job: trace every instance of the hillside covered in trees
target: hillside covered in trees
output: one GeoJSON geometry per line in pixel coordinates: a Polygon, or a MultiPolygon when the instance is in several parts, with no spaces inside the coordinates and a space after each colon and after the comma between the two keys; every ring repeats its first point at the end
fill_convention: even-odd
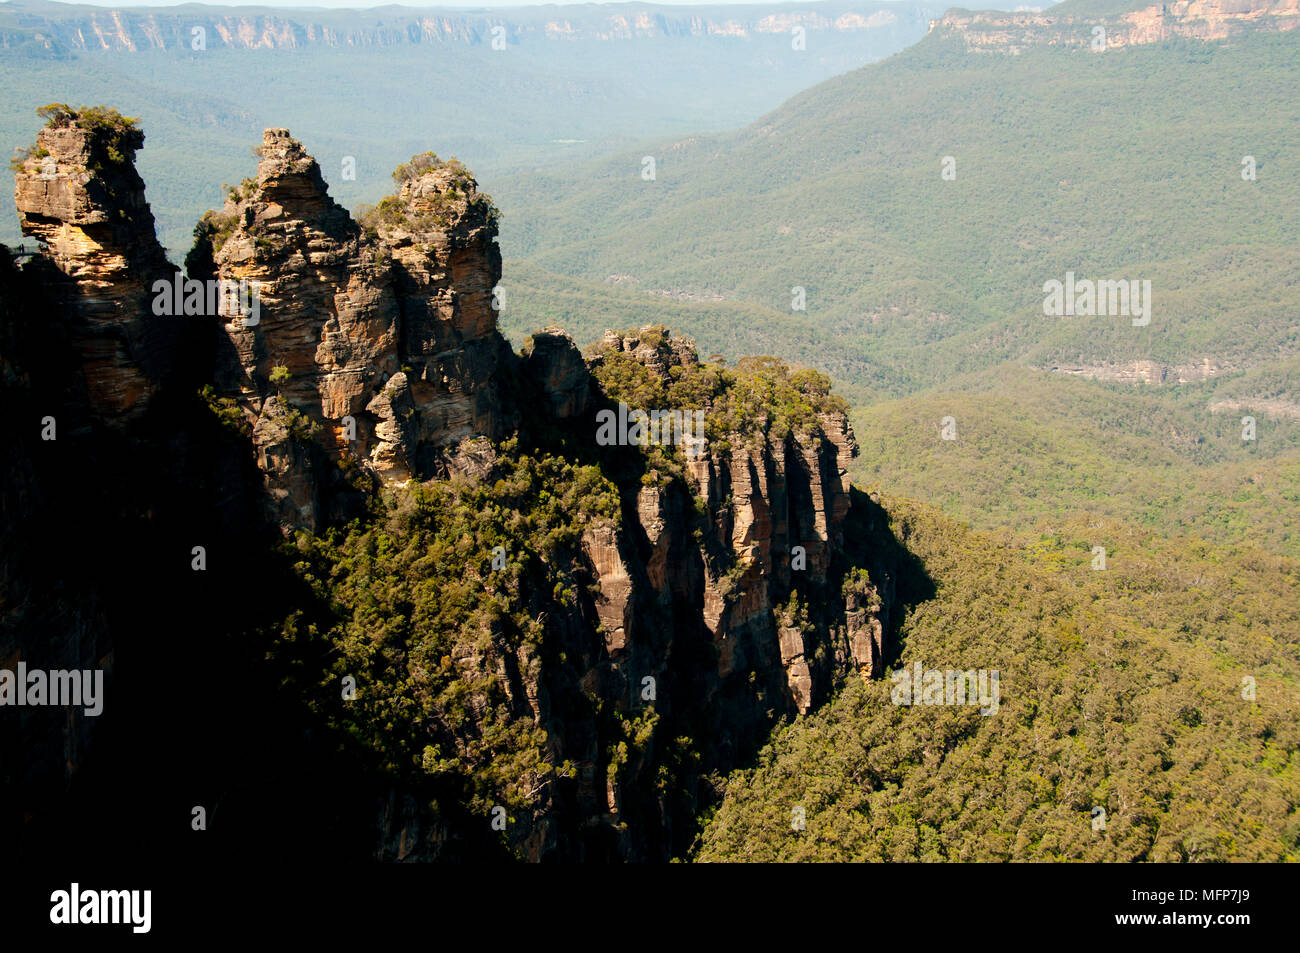
{"type": "Polygon", "coordinates": [[[1030,543],[973,531],[932,508],[900,499],[886,499],[894,530],[935,579],[937,594],[908,615],[894,669],[988,669],[1000,672],[998,711],[987,716],[971,706],[894,705],[892,679],[853,683],[826,708],[779,730],[753,769],[734,772],[693,856],[702,861],[1296,861],[1300,848],[1300,563],[1246,546],[1218,548],[1103,519],[1073,518],[1030,543]],[[1093,546],[1105,546],[1105,570],[1094,569],[1093,546]]]}

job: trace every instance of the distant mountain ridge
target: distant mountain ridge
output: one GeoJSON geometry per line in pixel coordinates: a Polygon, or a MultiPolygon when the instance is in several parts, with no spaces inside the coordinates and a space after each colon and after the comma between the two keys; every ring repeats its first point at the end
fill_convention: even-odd
{"type": "Polygon", "coordinates": [[[651,313],[693,335],[704,352],[773,354],[830,373],[856,406],[853,421],[864,451],[851,473],[861,484],[922,499],[985,528],[1028,530],[1075,507],[1223,543],[1248,538],[1279,553],[1300,553],[1292,527],[1300,430],[1289,410],[1300,401],[1296,275],[1297,34],[1260,22],[1224,40],[1179,35],[1098,55],[1086,45],[1053,43],[1051,25],[1023,51],[973,49],[955,32],[931,34],[898,56],[811,88],[741,131],[655,143],[590,167],[544,170],[493,181],[493,193],[509,210],[501,239],[516,306],[501,322],[515,336],[546,320],[585,340],[600,332],[595,323],[651,313]],[[1044,284],[1073,273],[1152,280],[1156,302],[1149,326],[1121,317],[1062,318],[1044,313],[1044,284]],[[656,181],[637,181],[638,161],[647,153],[659,158],[656,181]],[[956,440],[939,439],[944,418],[959,422],[956,440]],[[1242,438],[1246,415],[1258,422],[1261,439],[1242,438]]]}
{"type": "MultiPolygon", "coordinates": [[[[609,307],[656,308],[668,290],[692,316],[678,319],[708,348],[752,350],[757,339],[770,336],[786,359],[807,361],[851,386],[864,385],[899,396],[1013,359],[1041,368],[1085,368],[1148,361],[1171,368],[1210,366],[1235,373],[1277,359],[1292,350],[1293,304],[1283,275],[1291,268],[1293,184],[1295,33],[1258,26],[1227,42],[1179,36],[1102,55],[1054,43],[1048,27],[1020,54],[994,57],[935,32],[897,57],[811,88],[745,129],[724,137],[693,137],[654,145],[575,172],[542,169],[494,183],[494,193],[513,211],[502,231],[506,256],[549,272],[599,285],[609,307]],[[1043,282],[1085,266],[1096,274],[1151,276],[1160,290],[1156,331],[1145,334],[1127,322],[1043,321],[1043,282]],[[655,188],[637,186],[634,172],[643,153],[661,156],[655,188]],[[1229,290],[1245,266],[1251,268],[1249,295],[1229,290]]],[[[544,318],[590,336],[577,287],[568,299],[551,295],[544,318]]]]}
{"type": "Polygon", "coordinates": [[[961,37],[968,50],[1016,54],[1031,46],[1093,47],[1097,37],[1093,30],[1100,25],[1105,31],[1103,49],[1158,43],[1178,36],[1206,40],[1222,40],[1248,29],[1286,31],[1300,26],[1300,3],[1295,0],[1183,0],[1173,3],[1145,5],[1118,11],[1107,5],[1068,2],[1046,10],[1013,12],[950,10],[941,18],[930,21],[930,33],[961,37]]]}
{"type": "Polygon", "coordinates": [[[470,45],[490,45],[494,27],[503,27],[507,44],[535,41],[618,40],[696,37],[750,38],[758,35],[789,34],[798,26],[811,33],[868,31],[904,22],[921,22],[937,12],[905,3],[843,1],[801,4],[785,13],[768,4],[667,8],[647,3],[610,6],[576,5],[479,10],[394,6],[362,10],[283,9],[234,7],[112,8],[21,0],[0,7],[0,48],[35,47],[54,55],[90,51],[190,50],[195,27],[203,28],[206,48],[253,49],[293,49],[305,47],[366,48],[450,43],[470,45]]]}

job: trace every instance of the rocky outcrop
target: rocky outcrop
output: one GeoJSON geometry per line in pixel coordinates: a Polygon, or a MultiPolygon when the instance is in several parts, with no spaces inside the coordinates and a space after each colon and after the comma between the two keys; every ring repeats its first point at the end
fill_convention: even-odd
{"type": "Polygon", "coordinates": [[[1098,16],[1055,14],[1049,9],[1042,12],[950,11],[941,18],[930,21],[930,34],[960,38],[968,50],[1015,55],[1034,46],[1063,46],[1097,51],[1156,43],[1177,36],[1206,40],[1222,40],[1249,29],[1287,31],[1300,26],[1300,0],[1182,0],[1173,3],[1159,4],[1121,14],[1098,16]],[[1099,26],[1104,29],[1104,43],[1094,29],[1099,26]]]}
{"type": "MultiPolygon", "coordinates": [[[[89,410],[77,384],[79,355],[58,325],[59,302],[42,293],[42,282],[23,276],[6,250],[0,245],[0,397],[6,410],[0,422],[0,670],[15,672],[19,664],[42,670],[101,668],[111,679],[113,648],[101,601],[90,598],[72,574],[58,572],[68,561],[68,540],[77,534],[81,559],[90,561],[93,524],[67,519],[70,510],[84,516],[76,498],[67,496],[69,474],[94,463],[81,448],[74,448],[74,434],[87,425],[84,417],[66,412],[70,397],[83,412],[89,410]]],[[[90,749],[98,719],[86,716],[84,709],[0,708],[0,814],[7,814],[13,797],[26,812],[77,776],[90,749]],[[27,804],[17,796],[18,787],[26,787],[27,804]]],[[[41,276],[48,282],[60,274],[51,266],[41,276]]],[[[119,423],[113,404],[100,407],[119,423]]]]}
{"type": "MultiPolygon", "coordinates": [[[[487,196],[478,193],[475,179],[458,162],[444,163],[425,153],[398,170],[399,190],[371,214],[381,255],[390,258],[400,319],[399,351],[405,380],[397,388],[407,393],[415,414],[402,420],[403,441],[380,448],[374,460],[382,471],[385,461],[405,461],[390,467],[389,480],[405,474],[423,476],[444,470],[441,449],[480,434],[498,438],[517,424],[517,415],[502,382],[502,370],[514,365],[514,355],[497,329],[501,271],[496,212],[487,196]]],[[[383,419],[383,401],[372,408],[383,419]]]]}
{"type": "MultiPolygon", "coordinates": [[[[585,526],[573,567],[580,584],[575,598],[552,602],[539,593],[526,614],[545,626],[545,647],[537,658],[506,639],[458,658],[458,664],[495,676],[525,723],[545,727],[549,762],[573,766],[568,780],[541,785],[526,812],[513,811],[506,835],[511,849],[530,859],[664,860],[688,848],[698,807],[710,798],[707,773],[724,773],[746,762],[778,719],[810,712],[850,678],[883,672],[893,595],[889,562],[875,549],[871,502],[847,483],[846,466],[859,449],[843,412],[825,409],[787,431],[743,424],[709,433],[689,456],[680,449],[667,456],[635,446],[592,446],[599,416],[613,401],[600,384],[602,367],[619,357],[665,383],[702,369],[693,342],[656,326],[634,332],[608,332],[584,363],[567,335],[554,327],[533,336],[524,364],[525,376],[537,390],[527,422],[551,421],[566,445],[585,448],[619,490],[619,516],[585,526]]],[[[457,838],[413,797],[393,795],[380,811],[382,858],[415,860],[458,855],[457,838]]],[[[704,420],[729,418],[721,405],[705,402],[704,420]]],[[[722,383],[716,400],[725,400],[732,384],[722,383]]],[[[614,377],[633,379],[624,364],[614,377]]]]}
{"type": "MultiPolygon", "coordinates": [[[[622,500],[622,520],[588,527],[582,538],[583,557],[591,569],[600,639],[588,642],[557,622],[557,641],[572,669],[543,668],[540,698],[558,758],[591,767],[577,775],[577,809],[589,812],[590,852],[611,841],[613,855],[625,859],[662,859],[680,848],[691,827],[678,813],[678,796],[657,787],[655,774],[683,732],[695,739],[710,770],[726,771],[744,762],[776,719],[809,712],[852,676],[878,676],[884,669],[891,573],[881,560],[864,559],[871,502],[850,487],[845,468],[859,450],[844,413],[829,409],[783,434],[757,426],[713,431],[681,459],[675,476],[630,448],[610,448],[603,469],[616,477],[622,500]],[[646,711],[649,690],[658,721],[645,746],[614,774],[591,743],[600,733],[584,720],[552,718],[566,684],[595,692],[628,719],[646,711]]],[[[577,433],[589,440],[610,400],[595,382],[583,386],[573,361],[577,351],[561,332],[553,329],[535,337],[527,365],[577,433]],[[572,414],[574,391],[591,393],[586,413],[572,414]]],[[[613,355],[628,358],[665,383],[700,365],[694,342],[655,326],[629,333],[607,332],[588,360],[595,373],[613,355]]],[[[532,846],[543,856],[566,856],[563,846],[543,837],[532,846]]],[[[539,811],[562,816],[574,809],[558,798],[539,811]]],[[[724,416],[718,406],[704,405],[703,420],[724,416]]]]}
{"type": "Polygon", "coordinates": [[[1234,398],[1222,399],[1210,402],[1207,408],[1211,414],[1246,412],[1256,413],[1276,418],[1287,418],[1300,421],[1300,404],[1280,398],[1251,397],[1249,398],[1234,398]]]}
{"type": "MultiPolygon", "coordinates": [[[[849,677],[881,673],[891,622],[893,564],[877,550],[869,500],[849,486],[846,467],[858,450],[845,414],[816,375],[797,385],[784,367],[785,412],[758,401],[737,412],[729,402],[736,381],[700,362],[693,342],[658,327],[606,335],[587,359],[557,327],[537,333],[521,358],[497,331],[495,299],[501,276],[495,211],[465,168],[425,153],[395,172],[396,192],[356,220],[329,197],[316,162],[284,128],[265,130],[256,172],[201,221],[187,266],[189,282],[249,289],[251,296],[159,322],[149,281],[175,278],[159,250],[128,151],[104,166],[95,134],[73,121],[52,124],[16,177],[24,228],[43,242],[43,255],[20,272],[0,258],[0,383],[26,409],[23,422],[0,433],[10,453],[0,505],[7,514],[31,506],[62,469],[55,448],[101,469],[105,494],[140,487],[120,500],[87,499],[108,540],[137,529],[116,580],[141,563],[168,581],[166,593],[145,600],[111,599],[113,612],[99,613],[98,568],[87,568],[71,608],[38,616],[75,636],[45,641],[28,623],[39,591],[5,552],[0,580],[24,598],[0,618],[0,664],[51,643],[68,663],[112,665],[124,633],[169,631],[152,612],[159,605],[214,641],[266,627],[289,612],[320,612],[312,626],[331,627],[332,594],[289,574],[262,534],[334,527],[363,512],[382,487],[391,501],[418,499],[400,485],[456,477],[456,487],[494,487],[514,452],[578,459],[614,487],[601,516],[513,582],[529,639],[485,622],[436,662],[455,673],[471,735],[488,710],[540,738],[538,756],[565,772],[561,781],[525,785],[528,804],[504,839],[509,851],[534,859],[667,859],[688,849],[700,807],[716,794],[709,779],[747,762],[779,719],[811,711],[849,677]],[[708,383],[691,402],[692,435],[672,450],[598,441],[596,419],[614,403],[600,372],[617,360],[663,390],[683,378],[708,383]],[[42,328],[63,333],[82,353],[56,367],[84,366],[93,400],[65,420],[85,442],[42,445],[29,424],[41,406],[58,406],[64,383],[37,356],[56,351],[30,337],[42,328]],[[67,285],[66,320],[34,328],[15,323],[29,297],[67,285]],[[231,601],[247,564],[286,578],[231,601]],[[205,331],[176,349],[164,331],[181,326],[205,331]],[[54,157],[52,180],[39,179],[40,149],[54,157]],[[101,341],[118,342],[109,364],[95,361],[101,341]],[[200,549],[213,568],[190,564],[200,549]]],[[[367,774],[374,853],[387,860],[431,860],[501,848],[500,840],[443,789],[433,810],[424,775],[367,774]]],[[[277,697],[278,686],[245,714],[251,739],[273,709],[285,735],[328,750],[318,721],[296,728],[303,713],[277,697]]],[[[457,599],[492,601],[498,581],[482,582],[471,554],[457,599]]],[[[79,759],[91,736],[80,721],[61,735],[79,759]]],[[[124,122],[107,142],[139,147],[138,130],[124,122]]],[[[221,644],[265,662],[265,647],[255,640],[221,644]]],[[[424,755],[438,772],[457,763],[431,742],[424,755]]],[[[419,661],[396,659],[414,687],[428,678],[419,661]]],[[[209,665],[201,638],[188,649],[187,671],[209,665]]],[[[20,559],[33,527],[0,538],[20,559]]],[[[292,666],[310,666],[312,649],[301,645],[292,666]]]]}
{"type": "Polygon", "coordinates": [[[1112,383],[1160,385],[1194,383],[1211,379],[1223,373],[1227,369],[1207,356],[1200,361],[1180,364],[1166,364],[1151,360],[1138,360],[1127,362],[1114,362],[1092,365],[1054,365],[1050,368],[1052,372],[1112,383]]]}
{"type": "MultiPolygon", "coordinates": [[[[820,413],[813,427],[780,437],[733,431],[685,456],[686,487],[703,508],[700,540],[685,545],[696,553],[685,557],[679,552],[693,522],[673,506],[671,488],[644,487],[637,496],[637,521],[650,547],[641,577],[656,594],[683,593],[701,607],[703,628],[716,648],[718,680],[756,667],[785,672],[786,686],[782,707],[803,712],[826,696],[851,664],[872,673],[880,661],[848,635],[839,587],[851,493],[846,467],[859,450],[844,413],[820,413]],[[788,601],[795,590],[836,607],[828,617],[813,620],[802,630],[793,623],[788,601]],[[846,652],[824,651],[821,662],[811,660],[817,646],[848,648],[846,652]],[[684,572],[682,566],[698,567],[698,572],[684,572]]],[[[666,380],[683,367],[699,363],[693,342],[650,327],[633,337],[607,332],[596,357],[611,350],[628,354],[652,373],[666,380]]],[[[619,594],[628,599],[621,560],[608,559],[619,594]]]]}
{"type": "MultiPolygon", "coordinates": [[[[284,524],[317,526],[322,518],[324,468],[347,452],[352,432],[362,455],[375,443],[375,425],[364,416],[367,405],[398,370],[398,315],[391,272],[363,242],[359,226],[328,195],[318,165],[284,129],[268,129],[264,135],[257,176],[229,194],[224,210],[205,219],[213,258],[202,269],[219,280],[245,283],[256,302],[256,315],[222,314],[216,378],[218,393],[235,398],[249,421],[257,456],[284,524]]],[[[191,256],[191,272],[200,263],[191,256]]]]}
{"type": "Polygon", "coordinates": [[[580,416],[588,407],[590,400],[590,374],[578,348],[562,329],[548,328],[532,335],[526,351],[524,371],[546,397],[552,414],[561,420],[580,416]]]}
{"type": "MultiPolygon", "coordinates": [[[[84,211],[63,226],[35,219],[51,238],[51,255],[30,258],[19,269],[0,247],[0,399],[7,411],[0,420],[0,670],[84,673],[103,682],[98,712],[83,705],[0,706],[0,823],[12,834],[17,857],[111,855],[140,849],[142,839],[168,839],[168,825],[154,825],[156,805],[208,786],[201,761],[219,762],[222,738],[243,739],[242,714],[224,705],[212,678],[214,658],[239,666],[223,637],[257,615],[266,591],[247,584],[267,548],[257,517],[260,507],[247,444],[229,442],[209,414],[196,412],[197,380],[176,388],[178,362],[156,379],[135,360],[142,338],[130,333],[156,316],[127,310],[140,291],[139,277],[125,270],[77,268],[81,253],[62,242],[84,211]],[[169,737],[174,724],[205,757],[189,760],[169,737]],[[207,553],[206,571],[195,571],[195,551],[207,553]],[[92,360],[114,354],[114,364],[92,360]],[[103,811],[118,819],[104,826],[103,811]]],[[[98,207],[110,220],[87,225],[111,236],[112,197],[98,207]]],[[[274,730],[278,720],[260,710],[258,731],[274,730]]],[[[76,183],[93,197],[102,186],[92,179],[76,183]]],[[[242,758],[257,760],[252,746],[242,742],[242,758]]]]}
{"type": "Polygon", "coordinates": [[[317,527],[355,487],[353,469],[389,485],[448,473],[456,456],[456,444],[482,436],[499,438],[515,417],[498,384],[498,365],[514,357],[496,329],[493,290],[501,277],[494,211],[467,171],[425,156],[402,168],[399,194],[384,200],[364,228],[330,198],[316,162],[285,129],[267,129],[256,174],[230,193],[224,209],[206,216],[198,254],[191,255],[189,268],[230,284],[245,283],[256,297],[256,316],[223,315],[216,375],[218,393],[237,401],[248,421],[278,518],[285,527],[317,527]]]}
{"type": "Polygon", "coordinates": [[[175,328],[171,318],[154,314],[152,289],[156,280],[170,280],[174,272],[157,240],[144,185],[133,164],[134,154],[144,143],[144,134],[112,112],[87,111],[80,116],[61,109],[41,131],[15,173],[15,203],[23,233],[39,240],[48,259],[68,278],[59,289],[81,361],[89,402],[103,417],[121,421],[139,417],[147,408],[150,397],[174,364],[171,349],[175,328]]]}

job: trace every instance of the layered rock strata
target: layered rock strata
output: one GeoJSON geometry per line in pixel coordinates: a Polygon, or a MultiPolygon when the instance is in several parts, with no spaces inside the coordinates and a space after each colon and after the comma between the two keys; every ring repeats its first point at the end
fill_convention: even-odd
{"type": "MultiPolygon", "coordinates": [[[[205,218],[204,253],[210,248],[210,273],[219,281],[248,283],[258,296],[257,321],[238,316],[221,324],[217,369],[217,393],[236,400],[247,419],[282,525],[317,527],[330,511],[326,495],[347,483],[336,472],[358,467],[385,485],[446,474],[455,467],[458,443],[481,436],[499,438],[514,421],[514,409],[499,391],[499,367],[515,360],[496,328],[493,294],[502,273],[493,211],[467,171],[424,156],[407,167],[397,195],[384,200],[364,228],[330,198],[316,161],[283,129],[265,131],[256,175],[231,192],[223,209],[205,218]]],[[[203,258],[192,256],[191,268],[205,269],[203,258]]]]}
{"type": "Polygon", "coordinates": [[[1226,39],[1247,30],[1288,31],[1300,27],[1300,3],[1295,0],[1180,0],[1174,3],[1158,4],[1129,12],[1104,16],[1068,15],[1056,14],[1052,10],[1015,12],[954,10],[930,22],[930,34],[957,36],[969,51],[1017,54],[1035,46],[1057,46],[1089,49],[1097,52],[1161,42],[1179,36],[1205,41],[1226,39]]]}
{"type": "Polygon", "coordinates": [[[123,421],[138,417],[175,361],[170,344],[176,326],[152,308],[154,281],[170,279],[174,272],[158,242],[143,183],[133,164],[135,152],[144,144],[144,134],[137,129],[108,122],[80,124],[64,112],[39,131],[35,148],[22,160],[15,174],[15,201],[23,234],[34,237],[67,280],[57,291],[68,307],[63,317],[70,325],[92,407],[106,418],[123,421]]]}
{"type": "MultiPolygon", "coordinates": [[[[152,414],[161,421],[111,446],[116,481],[144,485],[131,475],[134,452],[168,470],[166,554],[146,538],[140,545],[176,573],[188,569],[193,539],[241,538],[263,525],[282,532],[338,525],[381,489],[452,476],[491,479],[507,437],[592,459],[619,491],[619,517],[585,527],[572,571],[589,583],[575,599],[552,598],[548,584],[529,596],[542,649],[495,636],[449,658],[449,664],[495,680],[514,717],[545,731],[547,759],[574,766],[571,781],[535,790],[527,817],[509,834],[512,848],[528,858],[666,859],[687,849],[698,808],[712,796],[708,777],[745,763],[780,718],[809,712],[853,674],[879,675],[888,646],[893,567],[873,557],[862,524],[870,503],[850,487],[845,471],[858,449],[844,413],[826,410],[782,433],[745,425],[701,439],[688,454],[652,459],[636,447],[597,447],[595,417],[612,402],[599,385],[599,365],[618,354],[665,384],[700,365],[693,343],[656,328],[608,334],[588,360],[559,328],[536,333],[521,357],[514,354],[496,327],[501,269],[495,211],[465,168],[426,153],[396,171],[396,192],[357,220],[330,198],[316,162],[284,128],[265,130],[256,172],[200,223],[186,266],[189,280],[247,286],[256,308],[160,318],[152,307],[151,286],[176,275],[158,247],[131,154],[144,140],[130,124],[116,126],[113,153],[74,117],[50,125],[16,177],[23,227],[43,245],[43,258],[23,270],[24,281],[66,290],[68,339],[78,346],[90,407],[77,426],[91,432],[152,414]],[[654,725],[625,763],[615,764],[609,749],[610,718],[636,719],[653,707],[654,725]],[[187,414],[199,388],[216,414],[201,427],[187,414]],[[683,789],[665,789],[658,779],[670,764],[683,789]],[[177,345],[175,327],[205,329],[177,345]]],[[[417,861],[454,855],[466,842],[461,822],[431,809],[417,782],[388,781],[374,824],[380,858],[417,861]]],[[[41,451],[28,432],[17,433],[6,511],[30,495],[22,463],[41,451]]],[[[95,617],[95,636],[78,652],[111,659],[117,637],[112,622],[95,617]]],[[[121,503],[123,520],[153,521],[156,502],[144,490],[121,503]]],[[[209,591],[202,574],[184,572],[171,600],[209,591]]],[[[30,344],[5,378],[42,374],[30,344]]],[[[241,554],[212,545],[214,563],[235,580],[241,554]]],[[[266,624],[224,604],[212,625],[266,624]]],[[[37,635],[19,632],[0,641],[5,653],[27,654],[37,635]]],[[[71,737],[80,751],[91,739],[80,722],[71,737]]],[[[148,617],[148,603],[133,604],[132,623],[148,617]]],[[[261,613],[280,611],[271,592],[261,613]]],[[[0,580],[16,568],[6,557],[0,580]]]]}

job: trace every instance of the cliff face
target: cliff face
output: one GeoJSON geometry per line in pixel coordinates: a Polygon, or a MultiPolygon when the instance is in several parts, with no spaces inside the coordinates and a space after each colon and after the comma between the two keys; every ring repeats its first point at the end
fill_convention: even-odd
{"type": "Polygon", "coordinates": [[[70,307],[64,318],[76,325],[74,333],[92,406],[109,418],[127,419],[140,415],[155,387],[173,364],[168,325],[153,313],[151,288],[156,279],[170,279],[172,271],[156,238],[153,217],[144,196],[144,185],[132,162],[145,137],[137,130],[119,130],[107,125],[83,128],[60,116],[38,134],[36,146],[15,174],[15,201],[22,230],[40,241],[48,257],[69,279],[58,291],[70,307]]]}
{"type": "Polygon", "coordinates": [[[323,11],[296,11],[292,14],[252,13],[236,8],[211,8],[186,13],[80,8],[71,10],[15,0],[12,23],[0,23],[0,48],[35,43],[52,52],[111,50],[124,51],[191,50],[195,28],[203,28],[204,49],[298,49],[306,47],[384,47],[427,44],[487,45],[493,38],[492,29],[500,25],[509,44],[527,41],[622,40],[721,36],[737,38],[789,33],[795,25],[814,31],[852,32],[875,29],[929,14],[924,9],[894,11],[881,4],[809,3],[810,9],[773,14],[765,10],[737,11],[711,9],[683,11],[680,15],[651,10],[606,12],[572,7],[562,11],[531,11],[524,9],[478,14],[431,10],[350,11],[345,18],[323,11]]]}
{"type": "MultiPolygon", "coordinates": [[[[826,692],[833,675],[852,666],[872,675],[879,666],[879,646],[852,645],[830,628],[806,635],[773,613],[794,588],[827,584],[833,558],[843,553],[845,525],[850,503],[847,465],[859,451],[844,413],[820,413],[814,428],[777,439],[732,431],[715,445],[708,442],[686,460],[688,486],[705,507],[706,532],[699,545],[703,573],[700,579],[676,583],[683,589],[695,584],[705,626],[718,650],[718,674],[721,679],[747,667],[747,652],[785,670],[788,706],[803,713],[826,692]],[[727,578],[708,553],[720,551],[735,554],[727,578]],[[811,667],[817,646],[834,646],[818,673],[811,667]]],[[[624,337],[612,332],[605,336],[603,352],[627,353],[666,381],[675,369],[698,361],[693,342],[653,336],[624,337]]],[[[672,542],[662,491],[646,487],[637,498],[639,522],[648,534],[653,553],[644,570],[655,589],[671,588],[670,572],[680,561],[666,558],[672,542]]]]}
{"type": "MultiPolygon", "coordinates": [[[[760,403],[739,413],[721,372],[703,371],[693,344],[656,327],[607,335],[588,359],[556,328],[537,334],[520,358],[498,333],[492,292],[502,277],[494,210],[466,169],[426,153],[397,171],[395,193],[357,221],[329,197],[315,160],[283,129],[265,130],[257,171],[197,228],[188,279],[251,288],[255,306],[159,317],[151,281],[175,278],[152,236],[151,219],[128,151],[106,166],[75,115],[43,133],[37,145],[54,160],[44,179],[34,152],[15,177],[24,230],[42,241],[43,256],[19,273],[5,263],[4,329],[13,331],[22,287],[72,289],[62,326],[81,351],[90,403],[76,424],[84,432],[114,431],[123,415],[151,420],[101,452],[120,484],[145,485],[133,468],[151,463],[171,488],[164,499],[143,490],[118,504],[123,517],[180,528],[181,538],[148,548],[152,560],[202,537],[234,576],[244,558],[270,559],[257,530],[321,529],[361,514],[381,489],[400,497],[408,481],[499,482],[517,443],[588,458],[617,490],[617,515],[585,525],[567,566],[541,564],[521,595],[540,642],[472,632],[441,663],[462,672],[470,711],[482,714],[492,697],[502,698],[511,723],[542,734],[542,758],[573,767],[572,780],[528,791],[527,811],[503,837],[513,851],[529,858],[665,859],[687,849],[699,807],[717,796],[708,778],[746,762],[778,718],[808,712],[850,676],[880,674],[894,617],[896,559],[878,547],[871,502],[849,487],[845,468],[858,450],[845,414],[816,382],[796,395],[802,416],[791,426],[769,426],[777,411],[760,403]],[[599,444],[597,421],[619,403],[601,375],[616,363],[659,388],[702,374],[712,387],[693,412],[717,424],[676,450],[599,444]],[[651,712],[633,745],[610,745],[610,726],[651,712]],[[193,394],[202,386],[226,430],[200,427],[193,394]],[[577,595],[562,596],[557,581],[571,576],[584,581],[577,595]]],[[[380,810],[367,816],[381,859],[433,859],[468,850],[483,820],[457,821],[431,803],[419,778],[383,780],[380,810]]],[[[213,627],[263,630],[298,599],[269,586],[248,608],[211,601],[216,590],[190,573],[174,598],[191,597],[213,627]]],[[[15,434],[2,503],[14,511],[39,490],[30,435],[15,434]]],[[[110,656],[121,633],[94,613],[94,583],[87,582],[85,638],[68,657],[110,656]]],[[[13,345],[4,337],[6,377],[13,386],[43,375],[38,347],[13,345]]],[[[9,615],[0,650],[24,658],[46,637],[9,615]]],[[[21,535],[6,537],[0,575],[9,592],[33,592],[14,561],[24,548],[21,535]]],[[[493,587],[470,552],[457,598],[491,599],[493,587]]],[[[421,685],[429,677],[412,651],[394,654],[400,684],[421,685]]],[[[151,627],[148,601],[127,614],[134,624],[151,627]]],[[[89,742],[86,726],[76,723],[76,746],[89,742]]],[[[434,751],[437,725],[424,725],[434,751]]]]}
{"type": "Polygon", "coordinates": [[[1123,363],[1110,363],[1094,365],[1055,365],[1050,368],[1054,372],[1109,382],[1152,385],[1181,384],[1208,380],[1230,369],[1222,367],[1207,356],[1202,361],[1173,365],[1165,364],[1150,360],[1140,360],[1123,363]]]}
{"type": "Polygon", "coordinates": [[[502,270],[491,208],[468,173],[425,160],[409,169],[397,195],[385,200],[366,230],[328,196],[318,165],[284,129],[268,129],[264,135],[257,174],[231,193],[223,210],[206,218],[207,233],[189,267],[232,285],[243,281],[256,297],[256,317],[232,315],[221,323],[216,374],[218,393],[236,401],[247,422],[282,525],[317,527],[334,508],[330,498],[351,493],[355,483],[344,474],[357,469],[388,485],[456,470],[456,444],[480,436],[500,439],[515,413],[498,391],[499,374],[513,357],[496,329],[492,295],[502,270]]]}
{"type": "MultiPolygon", "coordinates": [[[[512,813],[507,836],[512,849],[531,859],[662,860],[688,849],[696,811],[715,796],[707,777],[745,764],[777,719],[808,712],[848,679],[882,672],[897,568],[876,546],[869,500],[849,487],[844,470],[858,449],[844,413],[828,408],[786,432],[748,425],[712,431],[674,465],[631,446],[604,449],[600,469],[617,486],[620,516],[587,524],[569,570],[583,583],[573,601],[535,596],[525,615],[543,621],[542,652],[500,634],[460,656],[460,665],[498,681],[523,720],[545,730],[549,761],[574,765],[573,779],[540,785],[523,814],[512,813]],[[640,726],[625,751],[609,719],[640,726]]],[[[657,326],[630,333],[609,332],[586,362],[566,335],[552,328],[533,337],[523,373],[537,389],[547,414],[573,438],[591,444],[600,414],[618,405],[602,384],[602,367],[616,361],[630,362],[659,382],[678,381],[700,366],[694,344],[657,326]]],[[[450,850],[455,839],[414,795],[395,792],[380,814],[383,858],[432,860],[450,850]]],[[[725,390],[698,408],[704,420],[727,420],[725,390]]]]}
{"type": "Polygon", "coordinates": [[[391,259],[402,328],[402,368],[371,408],[380,418],[386,444],[374,453],[374,463],[389,481],[447,471],[441,449],[478,435],[499,439],[519,423],[504,382],[517,361],[496,327],[501,266],[495,212],[468,172],[459,166],[435,164],[428,156],[417,156],[403,171],[403,179],[395,197],[382,203],[374,215],[377,240],[391,259]]]}
{"type": "MultiPolygon", "coordinates": [[[[111,682],[115,644],[105,616],[104,601],[86,581],[81,565],[93,572],[104,549],[96,533],[102,526],[85,500],[69,493],[80,468],[95,463],[71,435],[87,427],[88,404],[79,368],[87,344],[83,336],[77,349],[62,318],[60,295],[43,293],[43,282],[53,292],[58,270],[29,265],[44,281],[25,280],[6,249],[0,246],[0,398],[7,410],[0,422],[0,668],[13,672],[20,663],[44,670],[100,668],[111,682]],[[76,559],[69,560],[70,539],[78,539],[76,559]],[[65,440],[40,441],[41,430],[65,440]]],[[[56,801],[79,771],[92,744],[97,721],[79,709],[0,709],[0,814],[9,830],[38,804],[56,801]]],[[[101,419],[114,431],[120,426],[120,402],[100,402],[101,419]]],[[[144,378],[132,369],[132,385],[144,390],[144,378]]]]}
{"type": "Polygon", "coordinates": [[[1300,2],[1296,0],[1181,0],[1112,16],[1079,16],[1055,15],[1049,10],[1038,13],[1020,13],[951,11],[930,23],[930,33],[960,37],[969,51],[1017,54],[1034,46],[1061,46],[1088,49],[1093,45],[1095,25],[1105,28],[1105,46],[1111,49],[1155,43],[1177,36],[1206,40],[1222,40],[1248,28],[1284,32],[1300,26],[1300,2]]]}

